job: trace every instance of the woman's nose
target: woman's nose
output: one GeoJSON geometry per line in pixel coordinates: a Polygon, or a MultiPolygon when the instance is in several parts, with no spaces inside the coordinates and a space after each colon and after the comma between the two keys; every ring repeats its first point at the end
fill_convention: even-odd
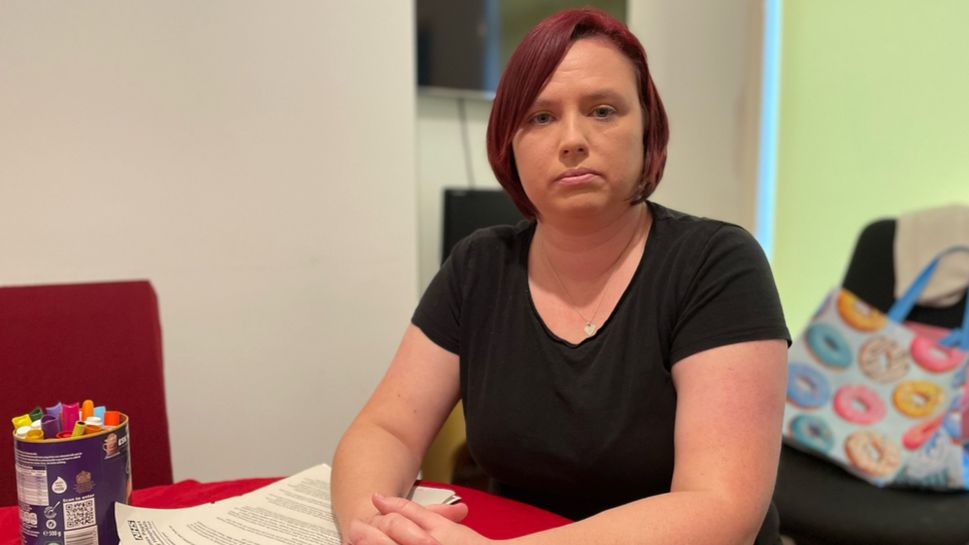
{"type": "Polygon", "coordinates": [[[560,147],[560,154],[563,158],[574,156],[584,156],[588,151],[588,141],[580,119],[572,116],[563,120],[560,147]]]}

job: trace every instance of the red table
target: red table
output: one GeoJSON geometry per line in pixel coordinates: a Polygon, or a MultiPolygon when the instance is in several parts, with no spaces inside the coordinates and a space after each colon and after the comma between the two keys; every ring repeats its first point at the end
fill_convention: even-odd
{"type": "MultiPolygon", "coordinates": [[[[541,509],[465,487],[424,481],[419,484],[454,490],[470,508],[464,524],[489,538],[498,539],[510,538],[567,524],[569,520],[541,509]]],[[[276,481],[276,478],[261,478],[208,483],[187,480],[172,484],[152,487],[133,491],[131,500],[134,506],[157,508],[172,508],[189,507],[228,498],[249,492],[276,481]]],[[[19,545],[19,508],[14,506],[0,508],[0,545],[19,545]]]]}

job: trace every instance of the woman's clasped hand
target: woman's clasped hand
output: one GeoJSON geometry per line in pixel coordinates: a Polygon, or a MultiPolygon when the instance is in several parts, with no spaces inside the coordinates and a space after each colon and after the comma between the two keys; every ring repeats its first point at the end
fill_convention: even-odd
{"type": "Polygon", "coordinates": [[[371,501],[378,512],[368,523],[358,520],[353,521],[344,537],[344,542],[350,545],[483,545],[492,542],[460,523],[469,511],[465,504],[423,506],[417,503],[401,497],[385,497],[379,494],[374,494],[371,501]]]}

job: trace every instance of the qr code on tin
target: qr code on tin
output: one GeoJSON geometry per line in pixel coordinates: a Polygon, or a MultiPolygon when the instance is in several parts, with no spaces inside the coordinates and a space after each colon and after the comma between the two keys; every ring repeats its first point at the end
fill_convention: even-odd
{"type": "Polygon", "coordinates": [[[94,497],[86,499],[70,502],[65,502],[63,506],[65,531],[94,525],[96,522],[94,497]]]}

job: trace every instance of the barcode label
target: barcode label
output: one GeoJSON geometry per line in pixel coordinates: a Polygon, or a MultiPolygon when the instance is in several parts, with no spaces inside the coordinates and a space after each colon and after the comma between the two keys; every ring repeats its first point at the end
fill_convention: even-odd
{"type": "MultiPolygon", "coordinates": [[[[72,530],[88,526],[93,526],[96,522],[94,497],[82,500],[70,502],[65,502],[63,506],[65,530],[72,530]]],[[[68,532],[64,532],[66,536],[68,532]]]]}
{"type": "Polygon", "coordinates": [[[46,469],[36,469],[18,465],[16,466],[17,478],[18,496],[22,502],[32,505],[45,506],[49,505],[47,486],[47,474],[46,469]]]}
{"type": "Polygon", "coordinates": [[[98,545],[98,534],[96,525],[85,529],[64,532],[64,545],[98,545]]]}

